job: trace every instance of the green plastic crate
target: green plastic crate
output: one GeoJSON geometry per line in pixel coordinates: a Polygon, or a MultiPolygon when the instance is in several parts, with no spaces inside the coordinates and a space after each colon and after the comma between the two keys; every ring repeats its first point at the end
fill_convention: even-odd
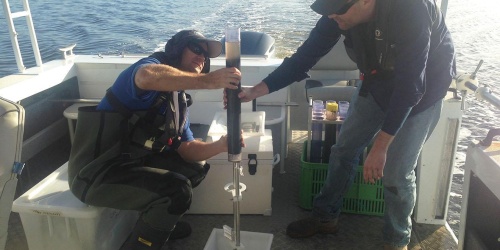
{"type": "MultiPolygon", "coordinates": [[[[382,216],[385,210],[385,204],[383,194],[383,187],[382,180],[378,180],[374,184],[368,183],[363,180],[363,166],[359,166],[356,173],[353,184],[344,197],[343,200],[342,212],[358,214],[382,216]]],[[[328,164],[320,163],[314,163],[306,162],[307,142],[304,142],[301,160],[300,192],[299,195],[299,206],[305,209],[312,209],[312,203],[314,198],[320,191],[323,185],[327,175],[328,164]]]]}

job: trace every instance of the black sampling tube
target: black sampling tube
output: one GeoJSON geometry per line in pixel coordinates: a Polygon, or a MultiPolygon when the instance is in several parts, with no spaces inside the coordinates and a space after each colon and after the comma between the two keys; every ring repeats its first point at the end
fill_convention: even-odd
{"type": "MultiPolygon", "coordinates": [[[[238,95],[241,90],[241,82],[233,83],[233,84],[238,86],[238,89],[226,89],[227,103],[227,122],[228,160],[232,162],[241,162],[241,141],[240,143],[241,131],[240,125],[241,121],[241,101],[238,95]]],[[[240,69],[240,29],[238,28],[228,28],[226,31],[225,45],[226,59],[226,67],[235,67],[240,69]]]]}

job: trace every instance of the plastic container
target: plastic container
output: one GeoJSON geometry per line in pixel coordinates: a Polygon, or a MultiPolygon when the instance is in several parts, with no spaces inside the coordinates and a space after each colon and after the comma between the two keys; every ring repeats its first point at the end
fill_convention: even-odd
{"type": "Polygon", "coordinates": [[[331,100],[327,100],[326,102],[326,106],[325,119],[328,120],[333,121],[337,120],[338,106],[338,105],[335,101],[331,100]]]}
{"type": "MultiPolygon", "coordinates": [[[[363,167],[359,165],[353,184],[344,197],[343,200],[342,212],[369,215],[383,216],[385,209],[385,205],[383,193],[383,187],[382,180],[378,180],[373,184],[364,182],[363,177],[363,167]]],[[[318,194],[323,186],[327,176],[328,164],[306,162],[306,157],[307,143],[305,142],[303,147],[303,151],[301,159],[301,172],[300,181],[299,202],[299,206],[305,209],[311,209],[314,197],[318,194]]]]}
{"type": "MultiPolygon", "coordinates": [[[[322,140],[323,134],[323,123],[312,122],[311,127],[312,136],[311,137],[311,142],[310,161],[318,163],[321,162],[322,150],[323,138],[322,140]]],[[[324,120],[325,116],[325,108],[323,100],[313,100],[312,107],[312,120],[324,120]]]]}
{"type": "Polygon", "coordinates": [[[347,101],[339,101],[338,110],[339,108],[339,118],[340,120],[344,120],[347,116],[348,111],[349,107],[349,102],[347,101]]]}
{"type": "Polygon", "coordinates": [[[86,250],[90,249],[101,250],[118,249],[122,244],[136,223],[138,216],[138,212],[88,206],[81,202],[70,192],[68,182],[67,164],[66,163],[13,202],[12,211],[19,213],[25,232],[29,250],[86,250]]]}
{"type": "MultiPolygon", "coordinates": [[[[266,135],[260,137],[256,136],[245,138],[246,147],[242,147],[242,158],[241,165],[243,168],[243,176],[240,176],[240,183],[244,183],[247,188],[242,194],[242,198],[240,201],[240,214],[258,214],[268,216],[272,214],[272,192],[273,166],[274,162],[273,155],[273,140],[271,130],[266,130],[266,135]],[[255,163],[255,173],[251,174],[249,163],[255,163]],[[253,155],[255,160],[248,159],[253,155]]],[[[224,190],[224,185],[233,181],[233,164],[227,160],[227,153],[221,153],[207,160],[211,166],[209,173],[197,188],[193,189],[192,201],[191,206],[187,213],[192,214],[234,214],[233,205],[231,193],[224,190]]],[[[207,142],[211,142],[219,138],[207,137],[207,142]]]]}
{"type": "Polygon", "coordinates": [[[312,117],[313,120],[324,120],[325,110],[324,102],[321,100],[313,100],[313,104],[312,111],[313,112],[312,117]]]}
{"type": "Polygon", "coordinates": [[[314,121],[311,125],[312,132],[311,141],[310,162],[319,163],[322,161],[322,157],[323,135],[323,127],[324,127],[322,123],[314,123],[314,121]]]}

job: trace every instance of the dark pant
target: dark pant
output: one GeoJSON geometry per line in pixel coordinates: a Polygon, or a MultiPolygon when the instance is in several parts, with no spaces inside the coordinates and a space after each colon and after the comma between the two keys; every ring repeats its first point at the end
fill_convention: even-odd
{"type": "Polygon", "coordinates": [[[123,210],[134,210],[141,211],[141,219],[152,227],[165,231],[170,231],[178,220],[190,207],[192,195],[192,188],[197,186],[204,178],[209,166],[203,162],[190,163],[183,160],[177,152],[159,155],[149,155],[139,159],[129,160],[120,160],[113,163],[103,176],[90,187],[85,197],[85,203],[93,206],[108,207],[123,210]]]}

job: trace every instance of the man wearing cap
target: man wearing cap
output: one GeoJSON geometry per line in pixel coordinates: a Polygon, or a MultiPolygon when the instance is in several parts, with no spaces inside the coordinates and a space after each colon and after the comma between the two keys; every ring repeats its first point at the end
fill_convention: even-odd
{"type": "Polygon", "coordinates": [[[345,37],[344,44],[351,59],[356,62],[363,77],[362,84],[352,98],[347,120],[343,123],[336,145],[332,146],[327,178],[324,186],[313,202],[312,216],[292,223],[287,228],[287,235],[296,238],[309,237],[319,233],[336,233],[339,229],[337,225],[343,196],[352,184],[361,153],[372,140],[373,144],[364,164],[364,180],[373,182],[383,177],[385,206],[383,237],[385,249],[407,249],[411,233],[411,216],[416,198],[415,167],[423,145],[433,130],[439,118],[443,99],[455,73],[454,46],[442,14],[433,0],[398,1],[394,0],[316,0],[310,8],[322,15],[306,41],[272,73],[256,86],[244,89],[239,95],[242,101],[249,101],[307,78],[307,73],[338,41],[341,36],[345,37]]]}
{"type": "MultiPolygon", "coordinates": [[[[187,108],[190,102],[183,90],[200,89],[238,88],[232,83],[241,81],[241,72],[236,68],[223,68],[209,73],[210,59],[216,57],[221,53],[222,45],[219,41],[206,38],[196,30],[183,30],[174,35],[166,44],[164,52],[157,52],[146,58],[141,59],[122,72],[96,108],[98,112],[107,111],[132,114],[127,122],[136,126],[132,131],[142,130],[158,136],[152,139],[146,138],[144,142],[137,142],[140,138],[127,134],[119,140],[126,141],[119,147],[121,154],[102,164],[89,164],[80,168],[78,157],[84,154],[82,147],[74,147],[71,153],[69,167],[71,191],[86,204],[123,210],[136,210],[140,212],[140,216],[132,232],[121,248],[125,250],[160,249],[168,239],[187,237],[192,232],[188,223],[178,221],[188,209],[191,203],[192,188],[196,187],[204,178],[209,168],[204,160],[227,150],[227,138],[223,135],[219,141],[208,143],[195,140],[190,129],[187,108]],[[139,111],[147,111],[147,115],[139,116],[139,111]]],[[[75,138],[75,146],[80,143],[75,138]]],[[[119,125],[114,130],[122,129],[119,125]]],[[[95,151],[97,147],[89,147],[95,151]]]]}

